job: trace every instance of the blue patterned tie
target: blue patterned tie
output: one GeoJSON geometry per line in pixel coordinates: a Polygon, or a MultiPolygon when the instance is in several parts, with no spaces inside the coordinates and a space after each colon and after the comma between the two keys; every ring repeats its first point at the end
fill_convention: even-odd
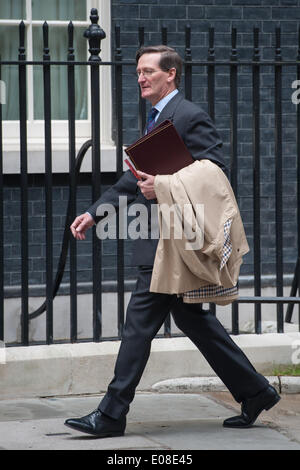
{"type": "Polygon", "coordinates": [[[148,115],[147,125],[147,129],[146,133],[148,134],[154,127],[155,123],[155,118],[159,111],[155,108],[151,108],[148,115]]]}

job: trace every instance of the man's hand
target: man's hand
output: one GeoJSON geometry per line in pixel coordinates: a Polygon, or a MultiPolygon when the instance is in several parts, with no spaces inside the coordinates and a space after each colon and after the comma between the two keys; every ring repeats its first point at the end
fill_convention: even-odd
{"type": "Polygon", "coordinates": [[[143,172],[137,170],[138,175],[142,178],[142,181],[139,181],[137,184],[141,190],[141,191],[145,198],[149,200],[154,199],[156,199],[156,194],[154,188],[154,182],[155,176],[147,174],[143,172]]]}
{"type": "Polygon", "coordinates": [[[95,224],[95,222],[91,215],[87,214],[89,213],[86,213],[79,215],[74,221],[70,227],[72,233],[74,237],[78,240],[84,240],[85,238],[85,232],[91,227],[95,224]]]}

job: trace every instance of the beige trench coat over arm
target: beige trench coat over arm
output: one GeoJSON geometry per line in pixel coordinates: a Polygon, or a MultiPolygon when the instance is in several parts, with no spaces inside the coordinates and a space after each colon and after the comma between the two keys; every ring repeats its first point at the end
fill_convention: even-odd
{"type": "MultiPolygon", "coordinates": [[[[155,180],[155,189],[159,207],[160,238],[157,249],[154,264],[150,292],[156,292],[174,294],[183,294],[207,286],[218,288],[220,292],[224,288],[233,290],[227,292],[231,302],[238,296],[236,286],[243,256],[248,252],[249,248],[237,203],[229,181],[223,171],[215,164],[209,160],[203,159],[195,162],[172,175],[156,175],[155,180]]],[[[196,301],[187,296],[187,302],[196,301]]],[[[224,304],[220,297],[217,303],[224,304]]]]}

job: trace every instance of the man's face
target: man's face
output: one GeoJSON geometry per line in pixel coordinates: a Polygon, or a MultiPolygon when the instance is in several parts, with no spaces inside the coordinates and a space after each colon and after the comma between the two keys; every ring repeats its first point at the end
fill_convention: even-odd
{"type": "Polygon", "coordinates": [[[150,101],[153,106],[161,100],[165,96],[175,89],[175,83],[174,81],[176,72],[175,67],[167,71],[160,70],[159,64],[161,53],[145,53],[140,58],[137,65],[137,72],[139,75],[138,81],[141,91],[141,97],[150,101]]]}

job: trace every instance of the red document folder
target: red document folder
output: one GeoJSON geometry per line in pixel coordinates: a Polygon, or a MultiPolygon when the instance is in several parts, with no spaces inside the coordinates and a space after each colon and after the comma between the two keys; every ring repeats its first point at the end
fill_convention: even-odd
{"type": "Polygon", "coordinates": [[[131,171],[137,179],[141,180],[142,178],[137,174],[136,170],[133,166],[131,162],[127,159],[124,160],[125,162],[128,166],[131,171]]]}
{"type": "Polygon", "coordinates": [[[151,175],[164,174],[173,174],[182,168],[191,164],[194,160],[188,150],[179,134],[171,121],[166,120],[150,132],[125,149],[126,154],[129,156],[131,161],[136,169],[151,175]]]}

